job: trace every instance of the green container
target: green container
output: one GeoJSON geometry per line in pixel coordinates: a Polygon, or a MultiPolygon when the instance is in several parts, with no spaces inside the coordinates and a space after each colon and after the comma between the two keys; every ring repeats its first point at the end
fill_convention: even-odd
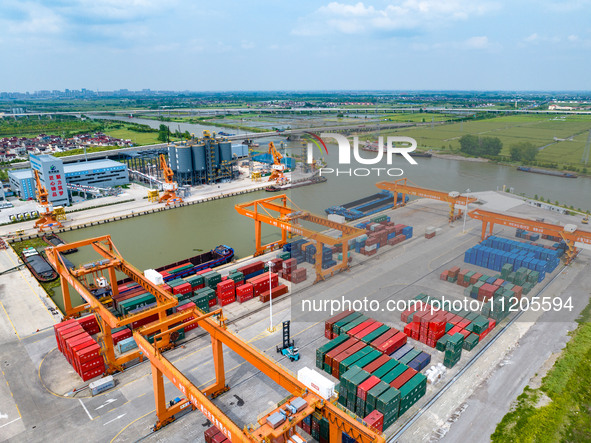
{"type": "Polygon", "coordinates": [[[479,278],[479,282],[480,281],[484,283],[490,278],[490,276],[484,274],[479,278]]]}
{"type": "Polygon", "coordinates": [[[350,338],[347,334],[342,334],[320,347],[316,351],[316,365],[319,369],[323,369],[324,362],[324,358],[326,353],[340,345],[350,338]]]}
{"type": "Polygon", "coordinates": [[[185,280],[179,278],[167,282],[168,285],[172,288],[173,288],[180,285],[185,283],[185,280]]]}
{"type": "Polygon", "coordinates": [[[408,365],[401,363],[398,365],[392,370],[385,375],[381,380],[388,384],[392,383],[392,381],[393,381],[408,369],[408,365]]]}
{"type": "MultiPolygon", "coordinates": [[[[370,353],[372,348],[368,346],[364,348],[346,358],[339,363],[339,374],[343,374],[355,363],[370,353]]],[[[358,365],[356,366],[362,367],[362,365],[358,365]]]]}
{"type": "Polygon", "coordinates": [[[538,283],[539,276],[539,272],[537,271],[532,271],[527,277],[527,282],[529,283],[533,283],[534,285],[538,283]]]}
{"type": "Polygon", "coordinates": [[[244,281],[244,275],[242,272],[238,271],[232,271],[227,277],[235,282],[240,282],[244,281]]]}
{"type": "Polygon", "coordinates": [[[335,334],[340,335],[341,331],[340,330],[341,327],[356,319],[362,315],[363,314],[357,313],[359,312],[354,312],[343,319],[337,322],[333,325],[333,334],[335,334]]]}
{"type": "Polygon", "coordinates": [[[475,271],[468,271],[464,276],[464,282],[466,283],[470,282],[471,278],[475,273],[475,271]]]}
{"type": "Polygon", "coordinates": [[[463,349],[470,351],[478,344],[479,340],[479,336],[473,333],[464,339],[463,349]]]}
{"type": "Polygon", "coordinates": [[[398,418],[398,414],[400,403],[400,392],[396,389],[391,387],[380,395],[377,400],[376,405],[376,409],[383,414],[384,418],[384,430],[388,427],[398,418]]]}
{"type": "Polygon", "coordinates": [[[382,353],[370,347],[371,351],[365,356],[354,364],[362,368],[366,366],[378,358],[382,355],[384,355],[382,353]]]}
{"type": "Polygon", "coordinates": [[[377,401],[378,397],[384,393],[384,392],[390,388],[389,384],[382,381],[380,381],[377,385],[368,392],[367,395],[364,414],[362,417],[366,416],[374,410],[376,409],[377,405],[377,401]]]}
{"type": "Polygon", "coordinates": [[[347,393],[350,388],[352,381],[352,379],[363,370],[357,366],[353,366],[348,370],[344,373],[340,374],[341,378],[340,379],[340,387],[339,394],[346,397],[347,393]]]}
{"type": "Polygon", "coordinates": [[[200,285],[204,284],[204,279],[202,275],[193,275],[195,276],[191,276],[185,279],[185,282],[187,282],[191,284],[192,288],[194,288],[200,285]]]}
{"type": "Polygon", "coordinates": [[[436,344],[436,349],[443,352],[444,350],[445,352],[447,342],[450,336],[450,335],[446,333],[446,334],[439,339],[436,344]]]}
{"type": "Polygon", "coordinates": [[[449,276],[447,278],[448,283],[449,282],[455,283],[457,281],[457,277],[449,276]]]}
{"type": "Polygon", "coordinates": [[[408,365],[409,362],[411,361],[421,353],[421,351],[417,349],[410,350],[407,354],[400,358],[400,363],[408,365]]]}
{"type": "Polygon", "coordinates": [[[477,318],[473,323],[473,327],[472,331],[476,334],[480,334],[486,330],[489,326],[489,320],[480,316],[480,318],[477,318]]]}
{"type": "Polygon", "coordinates": [[[119,310],[122,315],[126,315],[133,310],[156,302],[156,298],[151,294],[142,294],[119,303],[119,310]]]}
{"type": "Polygon", "coordinates": [[[423,300],[428,297],[427,294],[421,293],[414,297],[415,300],[423,300]]]}
{"type": "Polygon", "coordinates": [[[203,274],[204,282],[205,285],[214,290],[218,289],[217,288],[217,284],[222,281],[221,279],[221,275],[218,273],[214,271],[210,271],[210,272],[203,274]]]}
{"type": "Polygon", "coordinates": [[[288,250],[287,252],[283,252],[279,254],[278,255],[277,257],[283,260],[287,260],[291,258],[291,254],[288,250]]]}
{"type": "Polygon", "coordinates": [[[386,325],[383,325],[365,336],[360,340],[362,341],[369,344],[370,343],[378,338],[385,333],[388,332],[391,328],[386,325]]]}
{"type": "Polygon", "coordinates": [[[452,328],[453,330],[454,325],[451,323],[446,323],[445,327],[445,331],[446,333],[450,331],[452,328]]]}
{"type": "Polygon", "coordinates": [[[173,294],[173,295],[179,302],[187,300],[192,296],[192,292],[188,292],[184,294],[173,294]]]}
{"type": "MultiPolygon", "coordinates": [[[[347,333],[354,328],[364,322],[368,320],[368,318],[364,315],[360,315],[360,316],[340,327],[340,333],[347,333]]],[[[333,333],[335,328],[336,324],[333,327],[333,333]]]]}
{"type": "Polygon", "coordinates": [[[398,361],[392,358],[389,360],[380,367],[375,370],[372,374],[381,379],[389,372],[396,367],[399,363],[398,361]]]}
{"type": "Polygon", "coordinates": [[[479,314],[475,312],[471,312],[463,318],[472,321],[477,318],[479,314]]]}

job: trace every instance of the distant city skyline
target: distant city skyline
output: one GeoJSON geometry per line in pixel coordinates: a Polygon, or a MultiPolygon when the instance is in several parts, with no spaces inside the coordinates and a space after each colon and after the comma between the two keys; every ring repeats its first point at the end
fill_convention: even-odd
{"type": "Polygon", "coordinates": [[[184,0],[172,0],[166,3],[154,0],[94,0],[27,1],[3,0],[0,15],[0,54],[5,68],[0,73],[0,89],[7,92],[71,90],[108,91],[261,91],[286,90],[299,91],[446,90],[469,91],[587,91],[591,89],[588,75],[591,32],[587,20],[591,0],[568,0],[561,2],[524,0],[520,2],[477,0],[321,1],[280,2],[268,0],[254,2],[234,2],[223,0],[204,5],[184,0]]]}

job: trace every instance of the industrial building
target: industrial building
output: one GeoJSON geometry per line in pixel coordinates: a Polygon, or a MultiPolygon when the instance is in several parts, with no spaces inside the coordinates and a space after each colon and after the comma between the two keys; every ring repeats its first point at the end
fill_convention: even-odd
{"type": "Polygon", "coordinates": [[[139,152],[127,152],[124,160],[129,169],[158,179],[162,178],[158,165],[158,158],[160,154],[165,154],[168,159],[168,163],[174,174],[174,179],[179,186],[209,184],[236,179],[239,172],[235,169],[235,159],[248,156],[248,147],[244,145],[233,145],[227,139],[217,138],[205,131],[203,138],[193,138],[189,140],[170,143],[165,150],[157,149],[139,152]]]}
{"type": "Polygon", "coordinates": [[[64,206],[70,203],[70,191],[81,186],[92,188],[109,188],[129,184],[127,165],[111,160],[101,160],[67,164],[63,164],[62,160],[49,155],[30,155],[32,169],[26,170],[14,170],[8,172],[10,185],[13,192],[22,199],[26,200],[35,198],[35,189],[33,169],[39,170],[41,183],[47,188],[49,201],[55,205],[64,206]]]}

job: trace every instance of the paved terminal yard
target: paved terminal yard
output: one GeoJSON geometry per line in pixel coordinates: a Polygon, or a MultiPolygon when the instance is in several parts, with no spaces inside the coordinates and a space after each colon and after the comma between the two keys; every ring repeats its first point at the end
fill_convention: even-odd
{"type": "MultiPolygon", "coordinates": [[[[24,271],[0,276],[0,362],[2,370],[0,384],[0,441],[78,441],[82,437],[91,441],[203,441],[203,432],[210,424],[200,412],[189,412],[158,432],[151,435],[151,427],[155,421],[153,388],[149,363],[145,362],[116,375],[117,387],[93,398],[86,389],[74,390],[85,386],[56,348],[52,325],[59,319],[47,309],[48,304],[35,281],[24,271]]],[[[463,287],[439,280],[440,271],[455,265],[472,270],[494,272],[463,263],[463,251],[479,242],[481,223],[468,219],[463,233],[463,221],[457,221],[451,228],[447,223],[447,205],[432,201],[418,200],[404,208],[386,212],[395,222],[414,226],[414,237],[396,246],[382,248],[373,258],[354,254],[352,269],[311,287],[310,277],[305,283],[291,286],[292,295],[273,301],[273,322],[278,328],[273,334],[268,333],[269,313],[267,306],[255,299],[243,304],[234,303],[224,308],[231,330],[294,373],[303,366],[315,367],[315,349],[328,341],[324,336],[324,321],[331,313],[318,313],[302,317],[299,304],[302,299],[316,297],[331,300],[346,296],[379,300],[408,300],[421,293],[463,301],[463,287]],[[285,319],[293,319],[292,334],[301,353],[300,362],[290,362],[276,354],[275,347],[281,340],[280,324],[285,319]],[[422,235],[427,226],[442,227],[442,232],[430,240],[422,235]]],[[[387,437],[394,436],[400,441],[457,440],[461,437],[484,442],[517,395],[548,359],[564,345],[567,331],[575,327],[574,320],[588,302],[591,279],[588,270],[590,255],[584,251],[571,266],[565,269],[561,265],[530,293],[572,298],[574,308],[571,312],[525,313],[495,340],[495,336],[513,317],[506,318],[471,352],[462,351],[462,359],[438,384],[428,386],[426,395],[384,432],[387,437]],[[470,366],[452,385],[447,383],[470,362],[470,366]],[[446,391],[425,409],[428,402],[445,386],[446,391]],[[474,361],[470,361],[492,340],[496,341],[474,361]]],[[[224,354],[227,382],[231,389],[213,401],[239,426],[255,423],[258,417],[272,408],[288,394],[227,348],[224,354]]],[[[198,386],[203,387],[213,381],[214,373],[209,337],[198,328],[187,333],[186,342],[165,355],[198,386]]],[[[519,199],[492,192],[478,194],[487,209],[566,223],[569,218],[524,205],[519,199]]],[[[404,326],[399,311],[366,314],[401,330],[404,326]]],[[[443,353],[409,338],[412,345],[432,355],[431,365],[443,361],[443,353]]],[[[494,234],[512,238],[515,230],[496,226],[494,234]]],[[[166,380],[167,399],[171,400],[181,394],[166,380]]],[[[11,252],[1,251],[0,258],[3,269],[9,265],[11,252]]]]}

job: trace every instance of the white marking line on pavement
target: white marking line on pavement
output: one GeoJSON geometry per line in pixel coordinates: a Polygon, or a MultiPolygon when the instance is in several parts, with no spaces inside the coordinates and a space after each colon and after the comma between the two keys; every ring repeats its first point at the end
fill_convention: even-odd
{"type": "Polygon", "coordinates": [[[0,428],[2,428],[21,419],[21,417],[19,417],[11,421],[0,426],[0,428]]]}
{"type": "Polygon", "coordinates": [[[125,413],[123,414],[122,414],[111,420],[104,423],[104,426],[113,422],[125,416],[127,414],[125,413]]]}
{"type": "Polygon", "coordinates": [[[115,399],[107,399],[105,403],[94,409],[97,410],[98,410],[108,405],[113,402],[118,401],[115,399]]]}
{"type": "Polygon", "coordinates": [[[93,419],[91,415],[88,410],[80,398],[79,401],[81,405],[87,414],[90,420],[94,420],[93,419]]]}

